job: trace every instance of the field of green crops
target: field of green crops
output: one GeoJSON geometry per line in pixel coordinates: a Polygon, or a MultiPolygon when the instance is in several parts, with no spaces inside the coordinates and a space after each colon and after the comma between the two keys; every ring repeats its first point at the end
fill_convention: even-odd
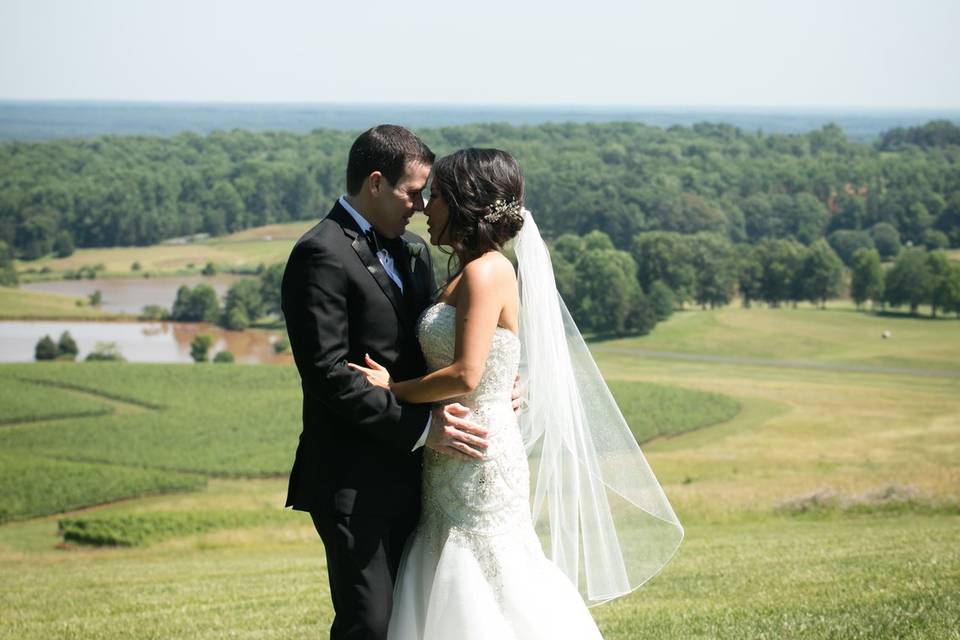
{"type": "MultiPolygon", "coordinates": [[[[4,416],[0,436],[0,451],[29,455],[47,461],[38,473],[17,473],[29,485],[37,474],[56,477],[54,460],[98,466],[97,470],[119,469],[124,480],[109,484],[116,494],[100,490],[88,505],[144,493],[143,488],[128,477],[138,470],[153,470],[155,479],[193,473],[207,476],[278,477],[288,473],[300,429],[300,388],[296,370],[288,366],[246,366],[152,365],[104,362],[0,365],[0,415],[4,416]]],[[[735,401],[720,395],[635,381],[622,381],[612,386],[640,440],[666,432],[677,433],[732,418],[739,408],[735,401]]],[[[45,498],[34,511],[21,499],[10,512],[18,516],[47,514],[56,511],[45,498]]],[[[85,504],[73,499],[64,503],[71,509],[85,504]]]]}
{"type": "MultiPolygon", "coordinates": [[[[960,639],[960,368],[955,357],[960,341],[960,323],[862,315],[845,309],[728,309],[679,313],[648,337],[592,345],[601,367],[688,534],[678,553],[662,573],[632,595],[592,610],[606,639],[960,639]]],[[[0,395],[0,413],[18,418],[0,426],[0,485],[8,520],[0,530],[0,638],[323,638],[332,618],[322,548],[306,514],[282,510],[288,469],[299,432],[299,392],[295,371],[286,367],[53,363],[0,366],[0,385],[18,390],[0,395]],[[66,415],[105,407],[110,413],[93,416],[66,415]],[[76,403],[60,415],[55,398],[76,403]]]]}

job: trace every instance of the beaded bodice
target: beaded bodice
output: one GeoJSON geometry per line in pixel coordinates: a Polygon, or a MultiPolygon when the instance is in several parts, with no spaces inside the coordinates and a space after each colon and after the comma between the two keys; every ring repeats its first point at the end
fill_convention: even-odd
{"type": "MultiPolygon", "coordinates": [[[[471,393],[454,400],[469,406],[482,403],[488,403],[506,399],[508,403],[519,364],[520,352],[520,341],[511,331],[498,326],[494,332],[493,341],[485,365],[485,369],[475,390],[471,393]]],[[[448,365],[453,361],[455,348],[455,327],[456,307],[443,303],[437,303],[428,307],[421,316],[418,329],[420,344],[429,370],[433,371],[448,365]]],[[[443,403],[453,402],[453,398],[443,403]]]]}
{"type": "MultiPolygon", "coordinates": [[[[529,527],[529,470],[525,451],[511,403],[511,392],[520,361],[520,342],[517,336],[508,330],[498,327],[495,331],[483,374],[475,390],[468,395],[443,401],[442,405],[457,401],[472,410],[471,419],[488,429],[489,447],[484,460],[466,461],[439,454],[429,449],[424,454],[423,507],[422,527],[437,529],[456,528],[463,532],[488,535],[503,532],[525,521],[529,527]]],[[[419,321],[419,340],[429,370],[433,371],[449,364],[454,358],[456,308],[439,302],[427,308],[419,321]]]]}

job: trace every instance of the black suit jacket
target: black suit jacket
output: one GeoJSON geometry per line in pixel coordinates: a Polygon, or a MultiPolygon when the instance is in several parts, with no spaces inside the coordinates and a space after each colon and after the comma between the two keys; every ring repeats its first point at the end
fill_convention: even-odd
{"type": "Polygon", "coordinates": [[[327,216],[298,240],[290,255],[282,281],[282,309],[303,392],[303,427],[289,483],[287,505],[299,510],[350,513],[393,514],[419,508],[421,452],[411,452],[427,422],[430,406],[400,404],[390,392],[370,385],[362,375],[347,367],[347,362],[362,364],[365,352],[388,369],[394,379],[402,380],[425,375],[425,365],[416,336],[416,320],[432,298],[435,287],[429,250],[418,236],[408,233],[403,236],[404,244],[422,246],[411,274],[409,257],[396,265],[405,282],[404,294],[391,280],[350,215],[338,202],[327,216]]]}

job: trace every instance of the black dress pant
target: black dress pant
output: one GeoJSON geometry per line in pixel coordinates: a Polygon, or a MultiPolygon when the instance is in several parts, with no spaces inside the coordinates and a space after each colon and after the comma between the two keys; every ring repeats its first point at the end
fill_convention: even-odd
{"type": "Polygon", "coordinates": [[[311,512],[312,519],[325,547],[328,573],[335,616],[330,633],[331,640],[385,640],[393,602],[393,590],[404,545],[416,525],[418,513],[414,512],[397,516],[311,512]]]}

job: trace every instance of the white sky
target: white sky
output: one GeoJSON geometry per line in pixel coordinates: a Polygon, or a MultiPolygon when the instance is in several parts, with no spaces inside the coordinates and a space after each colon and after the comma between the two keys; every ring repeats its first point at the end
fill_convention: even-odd
{"type": "Polygon", "coordinates": [[[396,103],[510,105],[573,105],[944,108],[960,108],[960,0],[607,0],[534,2],[529,0],[428,0],[408,3],[363,0],[0,0],[0,99],[82,99],[160,101],[396,103]]]}

